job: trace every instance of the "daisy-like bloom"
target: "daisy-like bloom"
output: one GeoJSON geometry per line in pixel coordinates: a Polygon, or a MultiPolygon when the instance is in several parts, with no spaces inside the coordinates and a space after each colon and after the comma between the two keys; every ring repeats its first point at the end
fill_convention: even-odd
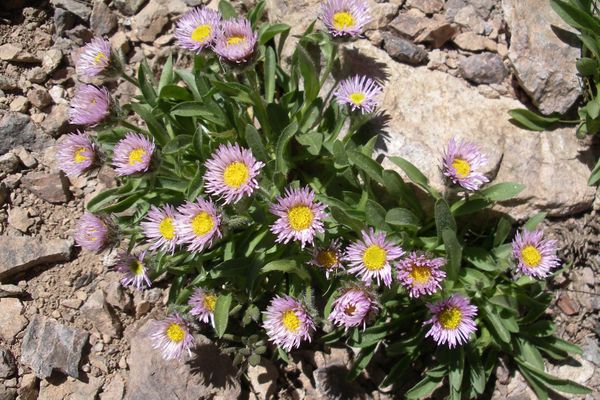
{"type": "Polygon", "coordinates": [[[477,330],[474,319],[477,313],[477,307],[470,304],[468,299],[458,294],[454,294],[450,298],[434,303],[426,304],[433,316],[432,318],[424,322],[424,325],[432,325],[425,337],[432,336],[438,345],[446,344],[450,348],[463,344],[469,341],[470,335],[477,330]]]}
{"type": "Polygon", "coordinates": [[[398,274],[398,278],[401,283],[409,292],[410,297],[418,298],[423,295],[431,295],[441,288],[440,282],[446,277],[446,273],[439,268],[446,264],[446,259],[442,258],[437,258],[431,259],[422,254],[411,252],[408,257],[404,258],[397,266],[398,274]]]}
{"type": "Polygon", "coordinates": [[[257,176],[264,165],[265,164],[256,160],[250,150],[241,147],[237,144],[228,144],[221,144],[205,164],[207,170],[204,176],[206,192],[220,197],[224,202],[224,204],[235,203],[239,201],[245,196],[249,196],[258,187],[257,176]]]}
{"type": "Polygon", "coordinates": [[[374,229],[371,228],[367,231],[361,231],[362,239],[349,245],[346,251],[346,259],[350,265],[349,272],[358,276],[364,282],[369,285],[374,278],[379,286],[381,280],[388,287],[391,285],[392,277],[390,262],[402,256],[405,252],[398,246],[388,240],[384,232],[375,233],[374,229]]]}
{"type": "Polygon", "coordinates": [[[80,175],[88,169],[94,164],[96,158],[95,147],[88,134],[84,132],[77,131],[77,133],[72,133],[66,136],[65,140],[61,142],[56,156],[60,165],[60,169],[64,171],[67,176],[76,176],[80,175]]]}
{"type": "Polygon", "coordinates": [[[467,190],[472,191],[478,190],[481,186],[490,181],[480,170],[487,162],[487,157],[479,151],[476,145],[462,141],[456,141],[455,138],[451,138],[446,151],[443,155],[443,165],[442,172],[451,182],[462,187],[467,190]]]}
{"type": "Polygon", "coordinates": [[[230,19],[222,22],[214,44],[214,52],[226,60],[231,62],[240,63],[247,61],[254,53],[257,41],[258,34],[252,30],[250,21],[242,17],[234,19],[230,19]]]}
{"type": "Polygon", "coordinates": [[[86,211],[78,222],[75,234],[75,240],[78,245],[86,250],[95,251],[100,251],[104,249],[110,241],[111,229],[111,225],[107,218],[98,216],[86,211]]]}
{"type": "Polygon", "coordinates": [[[190,314],[197,317],[201,321],[205,323],[210,323],[214,328],[214,311],[217,300],[217,296],[213,293],[206,291],[201,288],[197,288],[189,299],[188,303],[191,307],[190,314]]]}
{"type": "Polygon", "coordinates": [[[93,85],[84,84],[79,86],[70,104],[69,115],[69,122],[75,125],[80,125],[95,126],[101,122],[111,114],[110,110],[111,102],[110,95],[106,87],[99,88],[93,85]]]}
{"type": "Polygon", "coordinates": [[[176,23],[175,36],[180,46],[198,53],[212,45],[218,31],[221,20],[221,16],[218,12],[205,7],[198,7],[189,11],[180,18],[176,23]]]}
{"type": "Polygon", "coordinates": [[[301,303],[292,297],[286,295],[282,297],[276,295],[271,301],[265,312],[263,312],[265,319],[263,326],[266,330],[270,341],[288,352],[293,348],[298,348],[303,340],[311,341],[311,337],[316,329],[312,318],[301,303]]]}
{"type": "Polygon", "coordinates": [[[178,244],[187,244],[189,252],[201,252],[205,248],[210,248],[215,237],[221,238],[221,233],[219,229],[219,225],[221,221],[213,202],[209,200],[205,200],[199,197],[195,202],[186,202],[177,209],[178,214],[175,219],[175,231],[178,244]]]}
{"type": "Polygon", "coordinates": [[[549,239],[543,239],[543,233],[540,229],[532,232],[524,229],[521,233],[517,232],[512,244],[513,251],[513,255],[517,262],[517,270],[524,274],[536,278],[544,278],[548,276],[551,270],[560,266],[560,261],[556,254],[557,241],[549,239]]]}
{"type": "Polygon", "coordinates": [[[320,17],[332,35],[337,36],[356,36],[362,33],[364,26],[370,22],[370,17],[367,2],[363,0],[328,0],[322,4],[322,13],[320,17]]]}
{"type": "Polygon", "coordinates": [[[111,46],[109,41],[100,37],[95,37],[88,43],[84,47],[76,63],[76,71],[79,75],[91,77],[92,76],[97,76],[109,68],[111,56],[111,46]]]}
{"type": "Polygon", "coordinates": [[[138,290],[152,286],[149,278],[147,268],[144,260],[146,252],[145,251],[136,256],[126,253],[120,253],[116,266],[116,269],[120,272],[124,274],[124,276],[121,280],[122,285],[127,286],[133,286],[138,290]]]}
{"type": "Polygon", "coordinates": [[[353,111],[357,109],[364,113],[369,113],[373,111],[375,107],[379,104],[377,98],[382,93],[382,86],[372,79],[365,76],[356,75],[340,82],[338,88],[334,94],[339,103],[349,105],[353,111]]]}
{"type": "Polygon", "coordinates": [[[312,259],[308,262],[318,267],[324,269],[327,278],[329,278],[331,273],[343,267],[342,262],[342,256],[343,256],[339,239],[333,239],[327,247],[315,247],[312,251],[312,259]]]}
{"type": "Polygon", "coordinates": [[[362,325],[364,330],[367,321],[372,315],[378,311],[376,303],[369,293],[358,288],[354,288],[346,291],[333,302],[332,310],[328,318],[333,324],[345,327],[346,330],[350,328],[362,325]]]}
{"type": "Polygon", "coordinates": [[[194,338],[190,333],[186,322],[181,318],[179,314],[175,313],[161,321],[155,321],[152,328],[152,333],[148,336],[151,339],[153,348],[161,351],[162,355],[165,360],[180,359],[184,351],[187,351],[191,358],[191,352],[190,348],[194,342],[194,338]]]}
{"type": "Polygon", "coordinates": [[[115,146],[113,150],[113,158],[112,162],[118,175],[124,176],[147,171],[150,165],[155,146],[154,142],[142,135],[137,133],[129,132],[115,146]]]}
{"type": "Polygon", "coordinates": [[[148,243],[151,243],[150,250],[155,250],[159,249],[163,251],[173,253],[175,249],[177,242],[175,227],[176,212],[174,207],[168,204],[160,208],[152,205],[144,220],[140,224],[148,243]]]}
{"type": "Polygon", "coordinates": [[[270,205],[270,212],[279,217],[270,228],[277,237],[276,241],[279,242],[287,243],[291,240],[297,240],[301,242],[301,246],[303,249],[306,243],[313,243],[315,233],[320,233],[324,232],[324,228],[322,219],[326,217],[325,209],[325,205],[314,201],[315,193],[308,187],[298,189],[292,188],[286,188],[284,195],[276,198],[277,203],[270,205]]]}

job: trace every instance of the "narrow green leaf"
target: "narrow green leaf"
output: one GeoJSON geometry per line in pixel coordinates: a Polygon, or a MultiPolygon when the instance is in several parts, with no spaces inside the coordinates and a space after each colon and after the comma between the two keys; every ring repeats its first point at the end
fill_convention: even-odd
{"type": "Polygon", "coordinates": [[[158,92],[160,93],[165,86],[170,85],[173,81],[173,63],[172,56],[170,54],[162,68],[162,72],[159,81],[158,92]]]}
{"type": "Polygon", "coordinates": [[[481,194],[491,201],[503,201],[508,200],[513,198],[521,192],[525,187],[524,185],[518,183],[506,182],[486,187],[480,191],[481,194]]]}
{"type": "Polygon", "coordinates": [[[597,60],[590,58],[583,57],[576,61],[576,67],[579,73],[583,76],[594,76],[598,72],[599,66],[597,60]]]}
{"type": "Polygon", "coordinates": [[[452,352],[449,358],[449,369],[448,374],[450,386],[457,391],[461,389],[463,379],[464,365],[464,348],[460,347],[452,352]]]}
{"type": "Polygon", "coordinates": [[[600,159],[599,159],[594,167],[588,180],[588,184],[589,186],[593,186],[597,184],[600,180],[600,159]]]}
{"type": "Polygon", "coordinates": [[[286,174],[289,168],[286,159],[286,151],[288,143],[297,132],[299,127],[297,122],[294,120],[284,129],[279,138],[277,142],[276,149],[276,160],[277,170],[282,173],[286,174]]]}
{"type": "Polygon", "coordinates": [[[253,154],[257,159],[265,162],[269,160],[269,157],[263,144],[260,136],[254,125],[248,124],[245,131],[245,139],[253,154]]]}
{"type": "Polygon", "coordinates": [[[442,231],[445,229],[449,229],[456,232],[457,228],[456,222],[451,212],[447,202],[443,199],[439,199],[435,204],[434,212],[436,225],[437,234],[440,241],[442,237],[442,231]]]}
{"type": "Polygon", "coordinates": [[[144,63],[140,63],[138,70],[138,83],[143,96],[146,102],[152,106],[155,106],[157,97],[156,92],[150,80],[148,75],[151,75],[151,72],[147,71],[145,67],[144,63]]]}
{"type": "Polygon", "coordinates": [[[524,225],[524,229],[528,230],[529,231],[534,231],[539,224],[540,223],[544,220],[547,214],[547,213],[542,212],[537,214],[536,214],[530,218],[529,219],[524,225]]]}
{"type": "Polygon", "coordinates": [[[529,362],[522,359],[516,358],[517,363],[527,369],[531,374],[551,388],[564,393],[579,394],[583,394],[581,395],[592,393],[591,389],[570,380],[559,378],[546,373],[529,362]]]}
{"type": "Polygon", "coordinates": [[[264,83],[265,99],[267,103],[273,102],[275,91],[275,84],[276,60],[276,56],[274,51],[272,47],[267,47],[266,50],[264,65],[264,83]]]}
{"type": "Polygon", "coordinates": [[[361,350],[356,358],[352,367],[348,375],[348,380],[353,380],[357,378],[367,366],[371,360],[375,352],[376,347],[374,346],[369,348],[365,348],[361,350]]]}
{"type": "Polygon", "coordinates": [[[551,0],[550,4],[554,11],[567,23],[573,27],[582,30],[586,30],[600,36],[600,23],[591,13],[587,13],[583,10],[565,1],[559,0],[551,0]]]}
{"type": "Polygon", "coordinates": [[[236,17],[237,13],[235,9],[231,3],[229,1],[225,0],[220,0],[218,6],[219,11],[224,19],[230,19],[236,17]]]}
{"type": "Polygon", "coordinates": [[[427,178],[418,168],[408,161],[403,158],[395,156],[388,157],[391,161],[402,169],[406,174],[410,180],[419,185],[425,187],[429,187],[429,182],[427,178]]]}
{"type": "Polygon", "coordinates": [[[224,334],[227,328],[229,317],[229,312],[232,301],[232,294],[227,294],[225,295],[221,295],[219,296],[215,305],[214,313],[215,331],[218,337],[221,338],[224,334]]]}
{"type": "Polygon", "coordinates": [[[413,386],[409,391],[405,393],[406,399],[414,399],[419,400],[425,398],[437,388],[440,384],[443,378],[444,377],[433,377],[427,374],[423,379],[413,386]]]}
{"type": "Polygon", "coordinates": [[[306,281],[310,281],[310,275],[303,266],[299,264],[297,260],[285,259],[275,260],[268,263],[261,268],[261,273],[265,273],[275,271],[293,274],[306,281]]]}
{"type": "Polygon", "coordinates": [[[547,116],[543,116],[535,113],[526,109],[514,109],[507,111],[512,118],[514,123],[523,128],[534,131],[543,131],[549,129],[560,120],[560,117],[547,116]]]}
{"type": "Polygon", "coordinates": [[[310,104],[318,95],[320,88],[319,83],[319,79],[315,65],[308,52],[301,44],[296,47],[296,53],[299,67],[304,83],[305,99],[305,103],[310,104]]]}
{"type": "Polygon", "coordinates": [[[418,230],[420,226],[420,222],[418,218],[409,210],[402,208],[395,208],[388,211],[385,217],[385,222],[391,225],[402,227],[413,230],[418,230]]]}
{"type": "Polygon", "coordinates": [[[458,276],[460,270],[462,253],[462,248],[456,236],[456,232],[448,228],[444,228],[442,231],[442,237],[448,261],[447,268],[447,279],[450,281],[455,281],[458,276]]]}
{"type": "Polygon", "coordinates": [[[276,23],[274,24],[264,24],[259,32],[259,44],[264,45],[276,36],[276,35],[289,32],[291,27],[289,25],[282,23],[276,23]]]}
{"type": "Polygon", "coordinates": [[[369,157],[357,151],[352,150],[347,152],[348,157],[351,162],[360,169],[366,173],[369,177],[373,179],[377,182],[383,185],[384,184],[382,176],[383,169],[380,164],[375,161],[369,157]]]}

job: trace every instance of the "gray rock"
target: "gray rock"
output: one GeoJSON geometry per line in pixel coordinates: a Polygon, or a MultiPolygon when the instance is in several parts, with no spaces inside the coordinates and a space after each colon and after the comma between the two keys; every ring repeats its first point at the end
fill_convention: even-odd
{"type": "Polygon", "coordinates": [[[0,284],[0,298],[9,297],[25,297],[27,294],[23,289],[16,285],[10,284],[0,284]]]}
{"type": "Polygon", "coordinates": [[[117,26],[117,17],[103,1],[99,1],[94,4],[90,20],[90,26],[96,35],[102,36],[109,35],[116,30],[117,26]]]}
{"type": "Polygon", "coordinates": [[[13,151],[19,159],[23,165],[27,168],[34,168],[37,164],[37,160],[32,156],[30,152],[27,151],[24,147],[20,146],[14,149],[13,150],[13,151]]]}
{"type": "Polygon", "coordinates": [[[406,6],[419,9],[420,10],[427,14],[432,14],[438,12],[442,10],[444,6],[444,0],[407,0],[406,6]]]}
{"type": "Polygon", "coordinates": [[[131,309],[132,305],[130,296],[126,293],[121,284],[118,280],[114,280],[108,285],[106,289],[106,301],[112,306],[123,311],[127,311],[131,309]]]}
{"type": "Polygon", "coordinates": [[[497,43],[490,39],[483,36],[478,35],[472,32],[464,32],[457,35],[453,38],[453,42],[461,49],[469,51],[476,52],[486,50],[495,52],[497,49],[497,43]]]}
{"type": "Polygon", "coordinates": [[[24,96],[16,96],[11,102],[9,107],[10,111],[20,113],[25,113],[29,110],[30,104],[28,99],[24,96]]]}
{"type": "Polygon", "coordinates": [[[8,217],[8,223],[13,227],[23,233],[26,233],[29,228],[33,225],[34,221],[29,218],[28,211],[20,207],[14,207],[9,210],[8,217]]]}
{"type": "Polygon", "coordinates": [[[19,299],[13,298],[0,298],[0,336],[9,343],[13,342],[16,335],[24,329],[28,321],[23,315],[23,305],[19,299]]]}
{"type": "Polygon", "coordinates": [[[16,389],[7,387],[3,384],[0,384],[0,400],[15,400],[17,395],[17,393],[16,389]]]}
{"type": "Polygon", "coordinates": [[[385,28],[389,23],[398,13],[399,7],[397,4],[389,3],[378,3],[370,5],[370,9],[371,21],[365,26],[365,30],[380,29],[385,28]]]}
{"type": "Polygon", "coordinates": [[[389,24],[392,28],[403,36],[414,40],[419,43],[430,43],[434,48],[439,48],[454,36],[456,30],[443,16],[435,15],[431,18],[427,18],[423,13],[416,9],[412,9],[405,12],[401,13],[389,24]]]}
{"type": "Polygon", "coordinates": [[[73,239],[55,239],[44,241],[29,237],[0,236],[0,280],[24,271],[34,266],[46,263],[59,262],[67,261],[71,259],[71,250],[73,246],[73,239]]]}
{"type": "Polygon", "coordinates": [[[42,67],[49,73],[51,73],[59,67],[62,61],[63,54],[61,50],[57,48],[52,48],[45,52],[42,61],[42,67]]]}
{"type": "Polygon", "coordinates": [[[468,5],[468,6],[461,8],[456,14],[453,19],[453,22],[460,26],[477,34],[483,34],[485,29],[485,24],[484,22],[473,5],[468,5]]]}
{"type": "Polygon", "coordinates": [[[102,376],[96,377],[88,375],[85,381],[69,377],[65,380],[52,377],[51,379],[41,381],[40,386],[39,396],[37,400],[56,400],[60,399],[79,400],[86,400],[97,399],[98,394],[104,383],[104,379],[102,376]]]}
{"type": "Polygon", "coordinates": [[[129,358],[129,372],[125,400],[158,400],[169,399],[192,400],[215,397],[237,399],[241,394],[241,388],[230,358],[220,353],[219,348],[207,338],[199,335],[196,336],[196,346],[193,351],[194,357],[186,362],[175,360],[165,361],[159,351],[154,350],[148,336],[152,330],[153,321],[147,321],[142,327],[127,338],[131,346],[131,352],[129,358]]]}
{"type": "Polygon", "coordinates": [[[52,103],[52,99],[47,89],[42,87],[38,87],[31,90],[27,93],[27,97],[33,106],[41,110],[46,107],[52,103]]]}
{"type": "Polygon", "coordinates": [[[459,71],[464,78],[477,84],[501,83],[507,77],[507,72],[500,56],[496,54],[487,52],[487,53],[478,54],[462,59],[459,64],[459,71]]]}
{"type": "Polygon", "coordinates": [[[0,172],[3,172],[7,174],[11,174],[16,172],[19,170],[20,164],[18,157],[12,152],[9,152],[0,156],[0,172]]]}
{"type": "Polygon", "coordinates": [[[91,9],[88,2],[84,2],[76,0],[50,0],[50,3],[56,8],[61,8],[70,12],[76,15],[85,21],[89,19],[91,13],[91,9]]]}
{"type": "Polygon", "coordinates": [[[350,371],[346,366],[334,364],[326,367],[318,368],[313,371],[313,376],[317,391],[323,398],[336,399],[363,399],[368,396],[365,390],[359,382],[347,380],[347,376],[350,371]]]}
{"type": "Polygon", "coordinates": [[[75,26],[76,20],[77,19],[76,15],[68,11],[61,8],[54,8],[53,21],[57,34],[61,35],[75,26]]]}
{"type": "Polygon", "coordinates": [[[16,374],[17,370],[14,357],[9,350],[4,348],[0,348],[0,378],[4,378],[4,379],[12,377],[16,374]]]}
{"type": "Polygon", "coordinates": [[[254,392],[259,393],[266,399],[274,399],[279,389],[277,383],[277,381],[279,374],[277,369],[270,360],[261,357],[261,362],[255,366],[248,366],[247,375],[254,392]]]}
{"type": "Polygon", "coordinates": [[[135,15],[140,10],[147,0],[113,0],[112,4],[118,10],[125,15],[130,16],[135,15]]]}
{"type": "Polygon", "coordinates": [[[6,90],[10,91],[15,90],[19,88],[18,83],[16,80],[4,75],[0,75],[0,90],[6,90]]]}
{"type": "Polygon", "coordinates": [[[67,104],[57,104],[52,107],[50,112],[44,120],[41,125],[45,132],[49,135],[55,138],[60,136],[68,131],[70,127],[69,120],[69,108],[67,104]]]}
{"type": "Polygon", "coordinates": [[[132,20],[132,27],[139,40],[145,42],[152,43],[163,31],[169,21],[168,14],[168,8],[163,6],[156,0],[151,0],[132,20]]]}
{"type": "Polygon", "coordinates": [[[576,61],[580,54],[579,44],[568,45],[555,34],[556,28],[571,30],[552,9],[549,2],[545,0],[533,0],[525,2],[517,0],[503,0],[502,4],[507,24],[511,33],[511,38],[508,56],[514,67],[515,74],[521,86],[529,95],[534,103],[542,113],[547,114],[555,112],[564,113],[570,108],[581,94],[581,87],[578,80],[576,66],[576,61]]]}
{"type": "Polygon", "coordinates": [[[119,400],[123,399],[124,392],[125,388],[125,384],[122,377],[117,374],[112,378],[110,382],[105,388],[100,395],[100,400],[119,400]]]}
{"type": "Polygon", "coordinates": [[[29,373],[22,376],[21,381],[18,390],[18,394],[21,400],[34,400],[38,399],[38,386],[37,381],[38,381],[37,377],[33,374],[29,373]]]}
{"type": "Polygon", "coordinates": [[[28,80],[32,82],[33,83],[41,84],[45,82],[48,78],[48,73],[46,69],[42,67],[36,67],[29,70],[26,75],[28,80]]]}
{"type": "Polygon", "coordinates": [[[98,289],[90,296],[81,308],[81,316],[91,322],[96,330],[97,330],[102,334],[114,338],[120,335],[122,328],[121,324],[111,306],[106,302],[104,293],[102,290],[98,289]]]}
{"type": "Polygon", "coordinates": [[[383,47],[392,58],[398,61],[409,64],[414,65],[427,64],[428,54],[426,50],[410,41],[393,35],[386,32],[383,36],[384,43],[383,47]]]}
{"type": "Polygon", "coordinates": [[[22,186],[40,198],[50,203],[58,204],[67,202],[70,198],[71,194],[69,190],[69,182],[62,172],[45,173],[43,172],[31,172],[22,178],[22,186]]]}
{"type": "Polygon", "coordinates": [[[36,315],[32,320],[27,328],[23,342],[20,362],[31,368],[37,377],[41,379],[49,377],[55,369],[75,378],[79,378],[79,365],[84,347],[88,341],[89,334],[81,329],[67,327],[52,319],[36,315]]]}
{"type": "Polygon", "coordinates": [[[29,116],[24,114],[10,112],[5,114],[0,120],[0,155],[7,153],[11,149],[20,145],[30,148],[34,146],[34,143],[39,130],[32,122],[29,116]]]}

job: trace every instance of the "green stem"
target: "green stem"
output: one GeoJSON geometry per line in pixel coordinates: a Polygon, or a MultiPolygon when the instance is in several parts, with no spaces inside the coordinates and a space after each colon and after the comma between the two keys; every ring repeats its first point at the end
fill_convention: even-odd
{"type": "Polygon", "coordinates": [[[130,122],[123,120],[121,120],[120,123],[122,126],[130,129],[136,132],[146,134],[149,133],[139,127],[130,123],[130,122]]]}
{"type": "Polygon", "coordinates": [[[139,88],[139,85],[137,81],[126,73],[125,71],[122,71],[121,74],[122,77],[126,80],[134,85],[139,88]]]}

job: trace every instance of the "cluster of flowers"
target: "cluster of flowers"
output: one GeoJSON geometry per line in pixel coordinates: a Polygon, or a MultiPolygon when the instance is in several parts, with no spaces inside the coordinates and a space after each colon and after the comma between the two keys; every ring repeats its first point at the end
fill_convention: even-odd
{"type": "MultiPolygon", "coordinates": [[[[447,260],[419,252],[406,252],[383,233],[370,228],[361,232],[362,238],[342,250],[341,239],[335,238],[326,246],[314,246],[314,235],[325,232],[326,206],[315,200],[315,194],[309,187],[297,188],[288,187],[268,208],[276,218],[270,227],[278,243],[298,242],[303,250],[308,245],[313,246],[311,263],[325,271],[326,276],[343,271],[356,276],[360,282],[347,286],[335,300],[329,318],[332,324],[346,328],[365,326],[379,309],[374,286],[391,286],[393,265],[398,280],[413,298],[435,294],[446,276],[442,269],[447,260]]],[[[234,204],[251,195],[259,188],[258,178],[265,164],[256,160],[251,151],[236,144],[221,144],[205,163],[204,191],[217,200],[201,197],[180,205],[152,206],[140,225],[151,250],[173,253],[178,246],[184,246],[188,252],[201,252],[221,238],[222,206],[234,204]]],[[[257,35],[245,18],[223,20],[218,12],[199,7],[184,15],[177,23],[176,36],[181,46],[197,52],[210,49],[225,60],[238,63],[248,60],[256,47],[257,35]]],[[[286,295],[274,297],[264,313],[264,327],[271,341],[287,351],[299,347],[302,341],[309,341],[316,329],[315,319],[302,301],[286,295]]],[[[452,347],[465,343],[476,329],[475,320],[478,309],[459,293],[427,305],[433,317],[423,323],[431,326],[427,334],[438,343],[452,347]]],[[[474,145],[452,138],[442,158],[442,172],[449,182],[467,191],[475,191],[489,181],[481,170],[487,159],[474,145]]],[[[542,279],[559,264],[555,241],[543,239],[541,231],[517,233],[513,243],[513,252],[519,272],[542,279]]],[[[114,146],[111,163],[119,175],[124,176],[144,173],[152,169],[152,159],[157,156],[154,141],[141,134],[130,132],[114,146]]],[[[323,6],[322,20],[334,36],[358,35],[369,19],[365,3],[354,0],[329,0],[323,6]]],[[[62,142],[58,157],[62,169],[70,176],[82,174],[94,166],[101,157],[97,146],[88,132],[76,132],[62,142]]],[[[94,127],[110,114],[111,102],[107,89],[84,84],[77,92],[71,104],[71,123],[94,127]]],[[[80,220],[76,234],[77,245],[92,251],[99,251],[115,243],[118,229],[110,216],[86,212],[80,220]]],[[[188,325],[180,315],[174,314],[158,323],[152,336],[156,348],[161,349],[165,358],[177,358],[194,343],[188,325]]],[[[378,104],[377,98],[384,88],[366,76],[355,76],[340,83],[335,95],[338,102],[364,112],[372,112],[378,104]]],[[[94,38],[83,50],[77,64],[78,72],[89,76],[98,75],[110,67],[111,47],[103,38],[94,38]]],[[[139,289],[151,286],[146,263],[146,251],[138,254],[121,253],[116,269],[124,273],[122,283],[139,289]]],[[[190,313],[202,322],[214,324],[214,310],[218,294],[198,287],[189,300],[190,313]]]]}

